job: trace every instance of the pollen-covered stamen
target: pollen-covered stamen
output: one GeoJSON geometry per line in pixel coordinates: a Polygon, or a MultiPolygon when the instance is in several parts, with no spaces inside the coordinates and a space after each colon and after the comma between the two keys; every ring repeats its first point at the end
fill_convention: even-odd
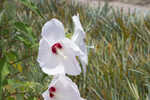
{"type": "Polygon", "coordinates": [[[55,43],[52,47],[51,49],[54,54],[57,54],[57,49],[62,49],[62,45],[59,43],[55,43]]]}
{"type": "Polygon", "coordinates": [[[52,86],[52,87],[49,88],[49,94],[50,98],[53,98],[54,96],[54,92],[56,92],[56,88],[52,86]]]}

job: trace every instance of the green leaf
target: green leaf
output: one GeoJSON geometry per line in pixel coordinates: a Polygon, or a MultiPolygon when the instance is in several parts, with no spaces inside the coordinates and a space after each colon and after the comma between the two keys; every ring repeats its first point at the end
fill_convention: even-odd
{"type": "Polygon", "coordinates": [[[12,79],[8,79],[8,84],[14,89],[19,88],[25,85],[24,82],[18,81],[12,79]]]}
{"type": "Polygon", "coordinates": [[[23,23],[24,22],[16,22],[13,24],[17,27],[16,28],[24,32],[28,32],[26,29],[26,27],[30,27],[28,25],[23,23]]]}
{"type": "Polygon", "coordinates": [[[15,98],[13,97],[7,97],[6,100],[15,100],[15,98]]]}
{"type": "Polygon", "coordinates": [[[12,52],[7,53],[7,58],[10,62],[10,63],[16,60],[17,59],[17,55],[16,52],[10,51],[12,52]]]}
{"type": "Polygon", "coordinates": [[[20,36],[17,36],[17,39],[24,43],[24,45],[26,45],[28,47],[32,46],[31,45],[31,43],[26,39],[20,36]]]}
{"type": "Polygon", "coordinates": [[[29,0],[21,0],[19,1],[25,5],[25,6],[29,8],[38,15],[42,18],[44,19],[44,18],[37,6],[35,4],[29,0]]]}
{"type": "Polygon", "coordinates": [[[2,10],[0,13],[0,23],[1,25],[1,21],[2,21],[5,10],[2,10]]]}
{"type": "Polygon", "coordinates": [[[22,22],[15,22],[14,24],[16,28],[21,34],[17,34],[17,39],[24,43],[26,46],[30,46],[35,45],[36,41],[36,39],[32,30],[32,29],[33,28],[28,25],[22,22]]]}
{"type": "Polygon", "coordinates": [[[8,68],[9,65],[7,64],[8,63],[4,64],[4,66],[2,70],[2,74],[1,72],[2,78],[1,76],[2,82],[4,80],[9,73],[10,72],[8,68]]]}
{"type": "Polygon", "coordinates": [[[24,94],[17,94],[16,96],[16,100],[24,100],[24,94]]]}

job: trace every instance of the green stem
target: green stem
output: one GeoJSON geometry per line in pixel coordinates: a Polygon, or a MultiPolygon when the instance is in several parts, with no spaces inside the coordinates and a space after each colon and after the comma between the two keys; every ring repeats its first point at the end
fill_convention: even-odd
{"type": "Polygon", "coordinates": [[[2,100],[2,72],[6,59],[5,61],[5,57],[4,57],[0,59],[0,100],[2,100]]]}
{"type": "Polygon", "coordinates": [[[5,0],[0,0],[0,12],[3,8],[3,5],[5,0]]]}

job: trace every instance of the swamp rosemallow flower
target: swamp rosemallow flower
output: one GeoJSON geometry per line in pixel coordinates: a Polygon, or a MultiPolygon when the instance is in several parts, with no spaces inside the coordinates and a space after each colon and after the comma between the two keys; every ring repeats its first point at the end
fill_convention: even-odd
{"type": "Polygon", "coordinates": [[[80,66],[77,60],[76,61],[76,56],[80,56],[84,55],[84,54],[76,44],[71,40],[65,37],[64,27],[62,23],[58,20],[57,19],[53,19],[45,23],[44,27],[43,25],[41,36],[42,34],[42,38],[40,41],[39,47],[39,51],[37,61],[39,62],[40,66],[44,72],[50,75],[54,75],[62,73],[66,73],[72,75],[76,75],[80,74],[81,70],[80,66]]]}
{"type": "Polygon", "coordinates": [[[85,55],[79,56],[79,58],[80,60],[85,74],[86,70],[86,66],[88,63],[88,57],[86,43],[85,42],[86,34],[83,29],[81,23],[80,24],[79,13],[77,16],[73,16],[72,18],[74,23],[74,33],[72,37],[72,41],[78,45],[81,50],[84,54],[85,55]]]}
{"type": "Polygon", "coordinates": [[[73,81],[66,76],[64,75],[56,75],[50,84],[48,88],[42,95],[44,99],[45,100],[84,100],[84,99],[80,97],[80,94],[78,88],[76,84],[72,82],[73,81]]]}

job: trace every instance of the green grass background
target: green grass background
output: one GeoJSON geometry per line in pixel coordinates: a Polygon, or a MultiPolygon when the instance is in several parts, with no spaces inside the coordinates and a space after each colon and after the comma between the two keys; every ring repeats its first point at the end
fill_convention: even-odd
{"type": "Polygon", "coordinates": [[[74,76],[69,76],[73,81],[77,83],[82,97],[86,98],[88,100],[150,100],[150,16],[147,12],[145,15],[140,15],[137,13],[125,13],[118,9],[117,11],[112,8],[110,8],[108,4],[106,4],[97,8],[90,8],[87,6],[82,6],[74,2],[74,3],[65,2],[64,0],[59,1],[51,0],[44,0],[38,3],[30,0],[1,0],[0,7],[0,100],[43,100],[41,94],[46,90],[48,85],[50,82],[52,77],[47,75],[42,72],[36,60],[37,58],[38,47],[40,38],[41,29],[44,23],[54,17],[59,19],[63,23],[65,27],[65,31],[68,37],[71,37],[73,33],[73,23],[71,18],[75,14],[79,13],[81,22],[85,31],[87,35],[86,42],[88,46],[93,45],[96,47],[93,49],[88,49],[89,57],[89,63],[87,67],[87,72],[85,77],[82,72],[82,74],[76,77],[74,76]]]}

